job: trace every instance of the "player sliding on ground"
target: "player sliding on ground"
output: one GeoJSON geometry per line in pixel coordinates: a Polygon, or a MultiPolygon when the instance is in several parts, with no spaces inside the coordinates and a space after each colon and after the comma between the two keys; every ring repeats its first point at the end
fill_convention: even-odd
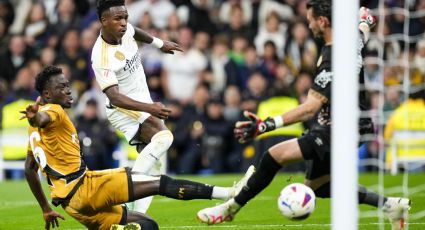
{"type": "MultiPolygon", "coordinates": [[[[62,215],[51,208],[42,189],[37,172],[39,168],[45,176],[51,192],[52,202],[55,206],[61,206],[68,214],[90,229],[120,229],[119,224],[123,225],[128,224],[126,229],[140,229],[155,230],[159,227],[154,220],[142,213],[129,210],[121,204],[157,194],[175,199],[185,200],[198,199],[215,199],[228,200],[238,192],[246,182],[242,180],[233,187],[225,188],[184,180],[176,180],[164,175],[155,177],[146,175],[139,171],[126,168],[121,168],[98,171],[89,171],[81,157],[79,140],[74,126],[64,109],[70,108],[73,102],[69,81],[63,74],[60,68],[51,66],[44,69],[36,78],[36,88],[42,96],[37,99],[36,104],[28,106],[25,111],[21,111],[24,115],[22,119],[27,118],[30,125],[28,130],[29,138],[29,145],[27,158],[25,164],[25,173],[27,181],[42,210],[46,229],[59,226],[58,218],[65,219],[62,215]]],[[[245,180],[250,176],[246,175],[245,180]]]]}
{"type": "MultiPolygon", "coordinates": [[[[239,210],[265,188],[269,185],[276,174],[283,166],[294,162],[307,161],[307,168],[305,184],[313,189],[317,197],[326,198],[331,197],[330,190],[330,156],[330,143],[331,118],[330,114],[332,70],[331,65],[332,32],[331,23],[331,0],[312,0],[307,3],[307,18],[309,26],[315,37],[324,39],[325,44],[321,52],[313,85],[309,91],[307,100],[296,108],[274,118],[268,118],[263,121],[253,114],[245,111],[245,116],[250,120],[236,123],[235,134],[242,143],[254,138],[258,135],[281,127],[309,120],[317,116],[316,124],[306,133],[301,137],[282,142],[271,147],[263,156],[256,171],[248,180],[246,185],[237,196],[222,204],[211,208],[207,208],[199,211],[197,216],[200,221],[210,224],[216,224],[226,221],[232,221],[239,210]]],[[[358,193],[359,203],[381,208],[390,220],[393,230],[402,229],[410,207],[410,200],[406,198],[397,198],[383,197],[360,186],[358,193]]],[[[360,8],[360,37],[359,57],[361,57],[361,50],[369,35],[370,28],[376,23],[375,18],[368,14],[368,9],[360,8]]],[[[372,125],[370,119],[361,119],[359,126],[361,134],[372,132],[372,125]]],[[[366,109],[364,94],[360,94],[360,109],[366,109]]],[[[360,81],[364,83],[362,65],[358,70],[360,81]]]]}

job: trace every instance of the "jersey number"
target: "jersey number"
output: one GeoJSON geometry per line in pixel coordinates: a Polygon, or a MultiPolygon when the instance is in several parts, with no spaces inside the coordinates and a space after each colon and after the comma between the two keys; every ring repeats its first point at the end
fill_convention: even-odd
{"type": "Polygon", "coordinates": [[[31,148],[35,159],[40,166],[44,169],[46,167],[47,163],[46,157],[44,151],[41,147],[37,146],[35,148],[34,144],[34,140],[35,141],[39,142],[41,139],[40,135],[38,132],[34,131],[31,134],[29,139],[31,148]]]}

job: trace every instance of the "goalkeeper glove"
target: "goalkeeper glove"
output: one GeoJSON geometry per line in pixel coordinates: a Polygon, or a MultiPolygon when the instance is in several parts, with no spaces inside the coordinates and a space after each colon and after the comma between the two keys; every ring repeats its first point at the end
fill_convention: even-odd
{"type": "Polygon", "coordinates": [[[376,17],[371,15],[369,9],[365,7],[361,7],[359,11],[359,15],[360,19],[359,25],[361,24],[365,24],[371,29],[376,25],[377,19],[376,17]]]}
{"type": "Polygon", "coordinates": [[[240,121],[236,122],[234,132],[235,136],[238,140],[240,143],[244,143],[253,139],[259,135],[266,132],[273,130],[276,128],[276,124],[273,118],[269,117],[263,121],[254,114],[250,112],[246,111],[244,111],[244,116],[250,120],[248,121],[240,121]]]}

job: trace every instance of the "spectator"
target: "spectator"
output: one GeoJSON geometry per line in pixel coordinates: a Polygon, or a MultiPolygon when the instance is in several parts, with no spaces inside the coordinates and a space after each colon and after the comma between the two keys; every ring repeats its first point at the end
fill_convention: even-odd
{"type": "Polygon", "coordinates": [[[98,36],[98,31],[90,27],[84,29],[81,35],[81,45],[80,49],[83,57],[85,58],[84,62],[87,63],[84,68],[78,67],[81,68],[82,74],[84,75],[82,80],[89,86],[92,80],[95,79],[94,71],[93,70],[88,63],[91,63],[91,55],[92,49],[95,43],[98,36]]]}
{"type": "Polygon", "coordinates": [[[223,91],[226,86],[227,81],[227,77],[225,67],[229,61],[228,50],[229,50],[227,37],[223,35],[218,35],[214,37],[211,52],[208,58],[208,64],[207,71],[204,75],[204,79],[203,80],[209,84],[211,91],[219,94],[223,91]]]}
{"type": "Polygon", "coordinates": [[[58,53],[57,60],[58,63],[65,63],[70,66],[71,72],[71,79],[76,88],[79,96],[82,92],[87,89],[89,84],[91,83],[88,77],[88,70],[89,66],[86,58],[88,54],[85,54],[80,48],[80,37],[79,33],[77,29],[70,29],[65,32],[63,40],[61,44],[61,48],[58,53]]]}
{"type": "Polygon", "coordinates": [[[277,67],[275,77],[271,83],[269,92],[268,92],[270,96],[284,95],[288,96],[296,94],[292,91],[294,91],[291,87],[294,81],[295,81],[295,77],[292,74],[290,69],[288,65],[284,63],[280,63],[277,67]]]}
{"type": "Polygon", "coordinates": [[[414,61],[415,67],[419,70],[422,75],[425,75],[425,38],[420,40],[419,40],[416,46],[416,49],[414,57],[414,61]]]}
{"type": "Polygon", "coordinates": [[[2,53],[4,52],[4,48],[7,47],[8,42],[9,44],[10,35],[8,34],[7,27],[6,23],[4,19],[0,17],[0,53],[2,53]]]}
{"type": "Polygon", "coordinates": [[[223,115],[225,119],[225,120],[232,124],[239,120],[240,119],[242,114],[242,111],[240,107],[241,99],[241,94],[239,89],[235,86],[229,86],[225,89],[224,94],[224,106],[223,115]]]}
{"type": "Polygon", "coordinates": [[[226,23],[226,24],[231,22],[233,15],[233,10],[237,8],[241,10],[240,14],[243,24],[248,24],[251,22],[252,18],[252,6],[250,2],[251,1],[241,0],[228,0],[230,1],[226,1],[221,5],[219,14],[219,18],[222,23],[226,23]]]}
{"type": "Polygon", "coordinates": [[[312,38],[309,37],[309,33],[308,29],[306,25],[303,21],[296,21],[291,28],[291,33],[285,48],[285,62],[290,65],[293,73],[296,74],[302,69],[314,70],[316,66],[317,54],[317,48],[315,43],[312,38]]]}
{"type": "Polygon", "coordinates": [[[187,26],[192,29],[195,33],[199,31],[204,31],[208,32],[211,36],[216,33],[217,29],[216,25],[211,18],[211,12],[214,12],[213,8],[214,6],[214,1],[212,0],[192,0],[189,2],[191,2],[188,7],[188,17],[187,26]],[[198,20],[201,19],[202,17],[202,20],[198,20]]]}
{"type": "Polygon", "coordinates": [[[183,24],[180,18],[176,12],[174,12],[169,16],[166,31],[168,32],[169,36],[169,40],[176,41],[177,41],[179,32],[179,30],[183,25],[183,24]]]}
{"type": "MultiPolygon", "coordinates": [[[[299,97],[305,94],[311,86],[313,82],[312,81],[313,77],[310,73],[306,72],[301,72],[294,82],[294,87],[293,85],[296,95],[299,97]]],[[[300,102],[303,102],[301,99],[300,102]]]]}
{"type": "Polygon", "coordinates": [[[262,74],[267,80],[268,83],[271,83],[273,76],[272,74],[267,67],[266,63],[262,58],[258,57],[256,50],[254,46],[248,46],[246,50],[245,49],[244,59],[244,63],[240,68],[240,74],[245,78],[252,75],[253,73],[258,72],[262,74]]]}
{"type": "Polygon", "coordinates": [[[33,52],[31,48],[27,46],[24,40],[24,37],[20,35],[13,35],[8,46],[8,49],[0,55],[0,77],[6,80],[9,85],[14,81],[16,75],[20,68],[26,65],[29,60],[33,57],[33,52]]]}
{"type": "MultiPolygon", "coordinates": [[[[170,116],[165,120],[165,124],[170,131],[174,134],[179,132],[180,129],[184,129],[186,127],[180,127],[180,125],[185,125],[180,122],[183,112],[183,108],[177,100],[164,100],[164,104],[167,108],[171,110],[170,116]]],[[[177,173],[179,164],[180,153],[183,152],[186,142],[179,137],[179,143],[174,142],[168,151],[167,166],[167,171],[169,174],[173,174],[177,173]]]]}
{"type": "Polygon", "coordinates": [[[229,53],[230,60],[225,66],[226,73],[227,77],[227,85],[236,85],[242,90],[246,88],[246,83],[248,76],[242,75],[240,69],[244,64],[245,60],[244,59],[245,52],[248,45],[248,42],[245,37],[237,36],[231,42],[231,49],[229,53]]]}
{"type": "Polygon", "coordinates": [[[252,40],[253,36],[251,29],[246,25],[249,23],[244,21],[244,12],[242,8],[238,5],[231,7],[230,14],[230,18],[228,22],[227,22],[222,30],[223,33],[227,35],[228,38],[232,39],[236,36],[239,35],[244,37],[248,39],[248,40],[252,40]]]}
{"type": "Polygon", "coordinates": [[[52,32],[58,40],[58,41],[62,41],[64,37],[66,32],[70,29],[77,29],[81,28],[81,20],[80,16],[76,13],[76,6],[73,0],[60,0],[57,5],[57,9],[56,11],[58,20],[54,23],[52,25],[52,32]]]}
{"type": "MultiPolygon", "coordinates": [[[[202,116],[204,115],[207,102],[209,98],[208,88],[205,84],[201,84],[196,87],[194,95],[191,102],[187,105],[183,107],[183,111],[179,120],[176,124],[176,128],[174,130],[173,135],[175,138],[173,143],[173,147],[179,150],[179,158],[186,152],[190,152],[194,151],[198,148],[200,133],[200,129],[199,122],[202,116]]],[[[178,171],[181,172],[180,168],[178,171]]]]}
{"type": "Polygon", "coordinates": [[[5,102],[6,104],[11,103],[20,99],[23,99],[29,101],[35,101],[37,97],[39,95],[35,90],[34,86],[35,82],[35,78],[33,78],[37,75],[33,75],[31,69],[28,67],[24,67],[19,70],[14,81],[12,85],[12,87],[7,96],[5,102]]]}
{"type": "Polygon", "coordinates": [[[258,72],[252,73],[249,77],[247,84],[247,89],[242,93],[248,94],[251,96],[260,100],[261,99],[266,99],[264,98],[266,95],[267,81],[264,76],[260,73],[258,72]]]}
{"type": "MultiPolygon", "coordinates": [[[[79,98],[76,106],[74,111],[76,116],[81,116],[84,112],[87,104],[89,100],[96,100],[96,102],[104,101],[106,100],[106,96],[101,90],[95,79],[93,79],[92,82],[92,87],[84,92],[79,98]]],[[[101,103],[97,103],[97,115],[100,119],[104,120],[107,118],[106,115],[105,105],[101,103]]]]}
{"type": "Polygon", "coordinates": [[[390,166],[393,159],[393,152],[391,151],[397,150],[397,157],[402,158],[406,160],[410,159],[410,163],[405,164],[405,170],[418,170],[417,166],[424,166],[420,163],[415,163],[415,159],[425,157],[425,140],[424,136],[425,128],[425,94],[423,76],[421,76],[419,82],[412,81],[409,90],[409,99],[401,104],[391,115],[386,124],[384,132],[384,137],[388,145],[386,156],[386,160],[387,166],[390,166]]]}
{"type": "Polygon", "coordinates": [[[259,32],[254,40],[255,45],[260,56],[264,54],[265,50],[264,50],[266,42],[271,41],[275,44],[277,52],[278,58],[283,58],[286,39],[285,35],[287,30],[287,25],[282,23],[279,15],[273,10],[266,18],[266,22],[264,27],[260,27],[259,32]]]}
{"type": "Polygon", "coordinates": [[[11,4],[10,0],[4,0],[0,1],[0,18],[3,19],[3,20],[5,24],[5,30],[9,32],[9,28],[12,24],[15,18],[15,10],[12,4],[11,4]]]}
{"type": "Polygon", "coordinates": [[[223,172],[227,155],[225,154],[229,152],[229,144],[232,133],[232,125],[225,120],[223,116],[223,106],[221,101],[216,98],[211,98],[206,105],[206,113],[198,120],[194,122],[191,131],[191,141],[195,143],[182,154],[179,173],[192,174],[197,172],[200,170],[205,173],[219,173],[223,172]]]}
{"type": "MultiPolygon", "coordinates": [[[[266,23],[267,18],[273,11],[278,14],[278,17],[284,20],[289,20],[293,18],[294,14],[293,10],[289,5],[280,3],[280,2],[272,0],[261,0],[260,3],[258,17],[259,24],[260,28],[264,27],[264,23],[265,25],[266,23]]],[[[304,3],[304,8],[306,8],[304,3]]]]}
{"type": "Polygon", "coordinates": [[[277,47],[273,41],[266,41],[264,44],[263,54],[262,58],[264,61],[267,71],[270,75],[275,76],[276,74],[277,66],[279,62],[277,47]]]}
{"type": "Polygon", "coordinates": [[[207,60],[200,50],[196,49],[192,44],[192,31],[188,28],[181,28],[180,30],[178,42],[185,52],[177,52],[173,55],[168,55],[163,58],[163,70],[162,79],[163,87],[166,93],[166,96],[171,99],[178,99],[182,105],[186,105],[190,100],[198,83],[200,82],[200,73],[206,68],[207,60]]]}
{"type": "Polygon", "coordinates": [[[46,67],[54,64],[56,58],[56,54],[55,50],[51,47],[46,47],[42,49],[40,55],[40,60],[43,67],[46,67]]]}
{"type": "Polygon", "coordinates": [[[146,0],[142,1],[136,1],[131,3],[127,5],[127,9],[129,16],[129,23],[136,25],[140,18],[148,11],[151,16],[152,20],[155,27],[159,29],[164,29],[167,25],[168,18],[175,10],[175,6],[168,0],[146,0]]]}
{"type": "Polygon", "coordinates": [[[48,31],[49,24],[47,16],[45,10],[44,5],[40,2],[35,2],[32,6],[28,16],[26,20],[26,24],[24,32],[25,38],[27,44],[32,46],[38,50],[44,47],[47,42],[49,34],[48,31]]]}
{"type": "Polygon", "coordinates": [[[147,11],[143,13],[139,19],[137,25],[138,27],[146,31],[149,31],[155,29],[153,22],[152,16],[150,12],[148,11],[147,11]]]}
{"type": "Polygon", "coordinates": [[[94,99],[90,99],[86,102],[86,106],[81,116],[77,116],[76,127],[83,155],[82,157],[90,170],[100,170],[112,168],[114,167],[112,154],[118,142],[118,138],[114,131],[110,126],[107,120],[102,119],[98,116],[97,107],[98,102],[94,99]]]}

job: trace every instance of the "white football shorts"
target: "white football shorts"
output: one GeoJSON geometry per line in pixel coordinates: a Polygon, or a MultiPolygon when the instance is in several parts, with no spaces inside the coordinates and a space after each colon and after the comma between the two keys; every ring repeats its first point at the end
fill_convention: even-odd
{"type": "Polygon", "coordinates": [[[106,108],[106,114],[108,119],[114,128],[122,132],[130,145],[134,145],[140,143],[142,143],[138,141],[132,140],[136,134],[139,128],[139,125],[143,123],[151,114],[144,112],[128,110],[117,107],[112,108],[106,108]]]}

